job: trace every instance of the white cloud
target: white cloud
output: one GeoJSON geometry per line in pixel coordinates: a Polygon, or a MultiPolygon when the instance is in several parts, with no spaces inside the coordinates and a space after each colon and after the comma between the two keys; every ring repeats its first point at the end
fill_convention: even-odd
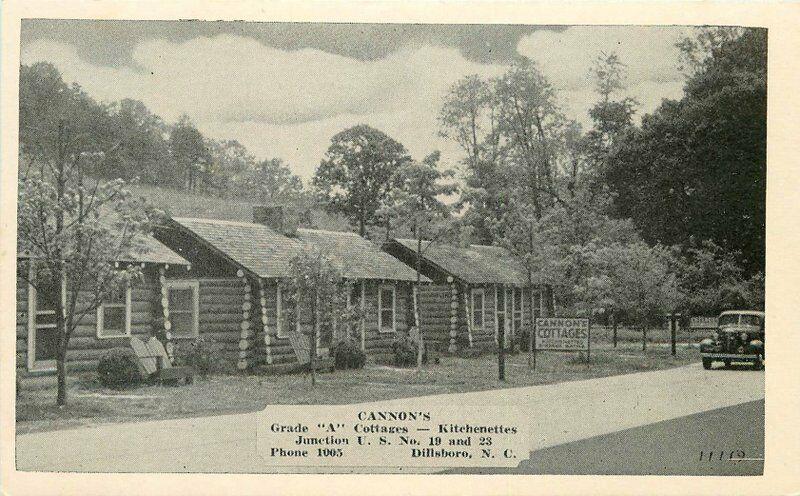
{"type": "MultiPolygon", "coordinates": [[[[444,161],[454,166],[461,154],[454,144],[437,137],[436,114],[449,85],[465,75],[475,73],[488,77],[501,74],[505,67],[475,63],[464,58],[457,49],[428,46],[405,47],[379,60],[361,61],[313,49],[289,51],[272,48],[250,38],[222,34],[213,38],[201,37],[181,43],[153,39],[137,45],[133,52],[134,67],[97,66],[84,60],[73,46],[46,40],[38,40],[23,48],[22,62],[28,64],[43,60],[56,64],[67,82],[77,81],[93,98],[107,102],[129,97],[142,101],[155,113],[171,123],[184,113],[190,116],[204,133],[215,138],[238,139],[259,158],[282,157],[301,177],[310,178],[334,134],[353,124],[366,123],[401,141],[418,160],[434,149],[441,149],[444,161]]],[[[596,99],[587,72],[598,51],[615,49],[630,68],[629,93],[641,101],[640,114],[652,111],[663,97],[679,98],[683,82],[675,70],[677,52],[672,45],[679,32],[679,28],[636,28],[574,27],[560,33],[539,30],[519,41],[518,52],[539,62],[545,73],[560,90],[560,99],[568,115],[588,125],[587,109],[596,99]]]]}
{"type": "Polygon", "coordinates": [[[615,52],[626,65],[628,74],[626,96],[635,97],[640,103],[638,115],[651,112],[658,106],[663,98],[678,98],[682,95],[683,77],[678,71],[679,51],[673,44],[687,31],[685,27],[609,26],[575,26],[560,32],[539,30],[521,38],[517,47],[519,53],[537,62],[543,72],[560,91],[561,101],[568,113],[585,124],[589,124],[587,110],[597,100],[589,70],[601,51],[608,53],[615,52]]]}
{"type": "Polygon", "coordinates": [[[615,52],[628,67],[629,83],[634,84],[644,81],[666,82],[680,80],[681,76],[677,71],[679,51],[674,45],[687,28],[680,27],[612,26],[575,26],[560,32],[539,30],[521,38],[517,47],[519,53],[539,63],[543,71],[557,84],[567,89],[584,88],[593,84],[589,72],[592,64],[601,51],[608,53],[615,52]]]}
{"type": "Polygon", "coordinates": [[[402,49],[377,61],[361,61],[312,49],[285,51],[267,46],[253,39],[229,35],[222,35],[211,38],[199,37],[180,44],[158,39],[138,44],[132,55],[139,69],[98,67],[83,61],[72,47],[39,40],[23,50],[23,61],[49,60],[57,65],[67,80],[76,80],[97,98],[116,99],[125,96],[140,99],[168,120],[185,113],[199,121],[251,121],[288,124],[327,118],[342,114],[366,114],[401,109],[410,104],[434,104],[451,82],[468,73],[492,74],[502,69],[468,61],[455,49],[426,46],[402,49]]]}

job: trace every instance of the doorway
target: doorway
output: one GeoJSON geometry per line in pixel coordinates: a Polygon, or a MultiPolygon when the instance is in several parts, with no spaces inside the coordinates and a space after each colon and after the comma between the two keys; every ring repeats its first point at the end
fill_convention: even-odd
{"type": "Polygon", "coordinates": [[[29,284],[29,324],[28,347],[28,369],[32,371],[48,371],[55,370],[58,345],[58,334],[56,326],[57,294],[57,288],[53,282],[40,282],[38,289],[29,284]]]}

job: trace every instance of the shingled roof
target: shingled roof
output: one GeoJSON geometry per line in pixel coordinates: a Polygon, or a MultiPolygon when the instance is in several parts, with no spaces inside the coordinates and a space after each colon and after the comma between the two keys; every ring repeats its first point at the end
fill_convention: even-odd
{"type": "MultiPolygon", "coordinates": [[[[354,233],[307,229],[298,229],[297,238],[312,247],[328,255],[338,267],[346,278],[357,279],[388,279],[393,280],[416,281],[416,271],[381,250],[371,242],[354,233]]],[[[422,282],[431,282],[427,277],[421,276],[422,282]]]]}
{"type": "MultiPolygon", "coordinates": [[[[279,278],[289,276],[289,266],[292,259],[305,249],[311,248],[319,250],[331,258],[347,279],[376,279],[416,281],[416,272],[393,257],[381,251],[369,241],[353,233],[338,232],[307,229],[298,229],[296,237],[287,237],[262,224],[208,219],[174,218],[174,222],[193,233],[197,237],[236,264],[263,278],[279,278]]],[[[430,281],[423,277],[424,282],[430,281]]]]}
{"type": "MultiPolygon", "coordinates": [[[[189,262],[154,238],[150,236],[137,236],[132,243],[133,246],[129,249],[127,253],[119,257],[116,261],[125,262],[138,262],[179,265],[189,265],[189,262]]],[[[17,258],[26,259],[30,257],[30,253],[21,246],[18,239],[17,254],[17,258]]]]}
{"type": "MultiPolygon", "coordinates": [[[[429,241],[422,241],[423,258],[458,279],[469,284],[501,284],[524,285],[528,283],[523,266],[513,257],[509,251],[501,247],[482,245],[472,245],[465,247],[446,244],[435,244],[431,245],[429,241]]],[[[394,239],[393,241],[411,252],[416,253],[417,241],[412,239],[394,239]]]]}

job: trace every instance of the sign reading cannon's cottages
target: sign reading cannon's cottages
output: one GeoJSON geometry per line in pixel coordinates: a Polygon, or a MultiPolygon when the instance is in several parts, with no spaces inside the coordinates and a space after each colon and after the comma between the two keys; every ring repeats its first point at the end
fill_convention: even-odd
{"type": "Polygon", "coordinates": [[[536,318],[536,325],[534,349],[538,351],[589,351],[590,327],[589,318],[536,318]]]}

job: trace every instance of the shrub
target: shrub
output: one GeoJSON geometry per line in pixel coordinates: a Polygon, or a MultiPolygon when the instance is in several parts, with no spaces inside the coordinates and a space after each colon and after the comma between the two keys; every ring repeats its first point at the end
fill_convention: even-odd
{"type": "Polygon", "coordinates": [[[103,354],[100,359],[98,365],[97,370],[99,382],[106,387],[117,388],[122,388],[133,387],[139,384],[142,379],[138,366],[138,358],[132,349],[119,347],[110,349],[103,354]]]}
{"type": "MultiPolygon", "coordinates": [[[[417,342],[407,335],[401,335],[394,340],[392,344],[392,349],[394,357],[394,362],[396,366],[401,367],[414,366],[417,362],[417,358],[418,346],[417,342]]],[[[427,350],[423,349],[423,363],[427,363],[427,350]]]]}
{"type": "Polygon", "coordinates": [[[356,369],[363,368],[366,362],[366,355],[353,340],[348,339],[341,341],[335,346],[334,353],[335,368],[340,370],[345,369],[356,369]]]}
{"type": "Polygon", "coordinates": [[[203,337],[199,337],[191,341],[179,341],[176,345],[174,351],[176,361],[178,365],[191,366],[200,377],[206,377],[215,371],[219,362],[219,351],[214,341],[203,337]]]}

